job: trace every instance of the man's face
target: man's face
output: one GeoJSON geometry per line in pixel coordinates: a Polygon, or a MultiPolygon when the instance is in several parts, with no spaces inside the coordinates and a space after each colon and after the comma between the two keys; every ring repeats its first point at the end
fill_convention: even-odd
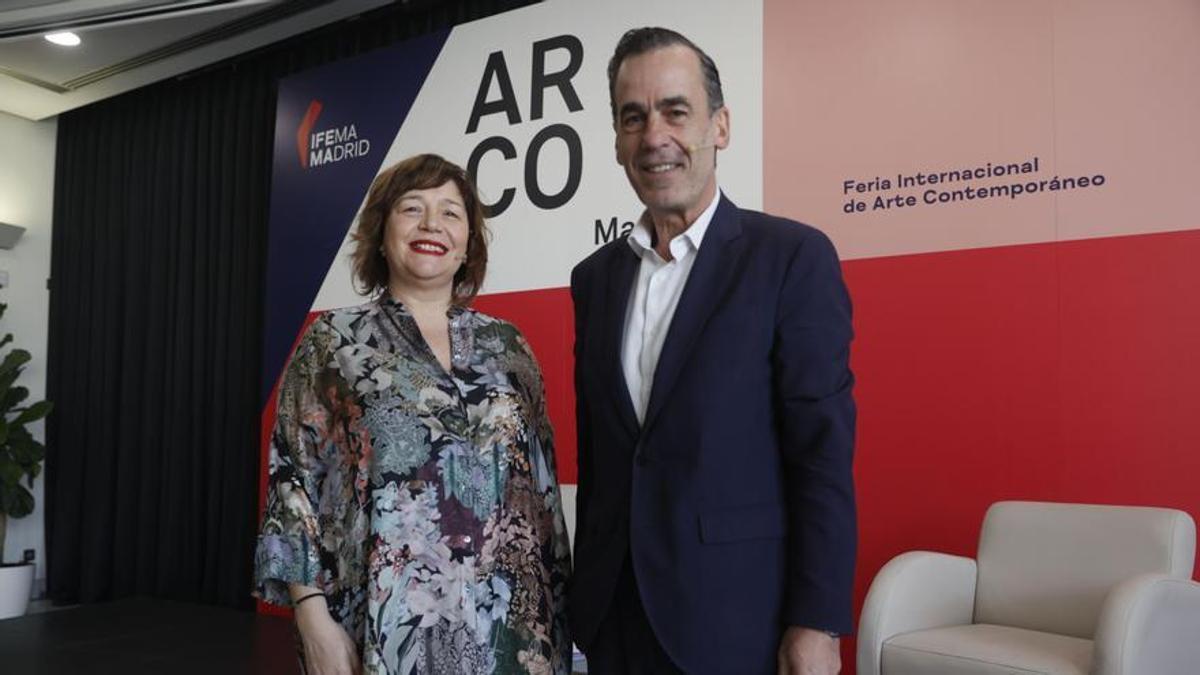
{"type": "Polygon", "coordinates": [[[729,114],[724,106],[710,116],[699,57],[687,46],[674,45],[627,58],[619,67],[614,84],[616,156],[638,196],[652,214],[677,214],[691,223],[707,205],[715,193],[715,152],[729,143],[729,114]]]}

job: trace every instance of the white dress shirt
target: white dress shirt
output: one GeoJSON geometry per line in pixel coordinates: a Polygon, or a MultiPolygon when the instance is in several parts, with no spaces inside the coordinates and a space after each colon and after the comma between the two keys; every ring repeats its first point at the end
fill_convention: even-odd
{"type": "Polygon", "coordinates": [[[652,223],[648,213],[644,213],[627,238],[628,243],[641,260],[625,319],[621,358],[625,378],[639,422],[643,422],[650,397],[656,368],[674,313],[706,232],[720,199],[720,190],[717,190],[712,201],[688,228],[669,242],[669,250],[674,260],[666,261],[652,248],[652,223]]]}

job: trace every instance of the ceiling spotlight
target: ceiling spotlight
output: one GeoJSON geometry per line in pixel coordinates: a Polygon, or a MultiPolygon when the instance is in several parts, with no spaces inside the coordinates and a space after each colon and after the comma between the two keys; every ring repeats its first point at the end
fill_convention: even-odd
{"type": "Polygon", "coordinates": [[[72,47],[80,44],[81,40],[78,35],[72,32],[58,32],[44,35],[45,39],[52,43],[62,46],[68,46],[72,47]]]}

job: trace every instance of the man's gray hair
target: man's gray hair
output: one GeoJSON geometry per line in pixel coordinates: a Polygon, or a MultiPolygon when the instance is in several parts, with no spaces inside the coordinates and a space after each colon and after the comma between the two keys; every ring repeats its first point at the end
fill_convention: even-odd
{"type": "Polygon", "coordinates": [[[701,49],[685,36],[675,31],[660,27],[643,27],[629,30],[620,39],[608,64],[608,75],[610,95],[610,105],[614,122],[618,116],[615,98],[615,83],[617,72],[625,59],[660,49],[676,45],[689,47],[699,58],[708,104],[708,111],[710,116],[724,105],[723,93],[718,70],[713,60],[701,49]]]}

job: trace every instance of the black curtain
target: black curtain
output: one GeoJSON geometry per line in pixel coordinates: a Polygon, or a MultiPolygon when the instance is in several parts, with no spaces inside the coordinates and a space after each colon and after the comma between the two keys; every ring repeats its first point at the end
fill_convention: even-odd
{"type": "Polygon", "coordinates": [[[47,394],[56,406],[48,421],[45,497],[49,596],[58,604],[101,601],[137,595],[249,608],[253,549],[258,514],[260,361],[268,200],[277,80],[284,75],[529,3],[520,1],[478,1],[392,5],[175,79],[150,86],[59,116],[56,159],[47,394]]]}

